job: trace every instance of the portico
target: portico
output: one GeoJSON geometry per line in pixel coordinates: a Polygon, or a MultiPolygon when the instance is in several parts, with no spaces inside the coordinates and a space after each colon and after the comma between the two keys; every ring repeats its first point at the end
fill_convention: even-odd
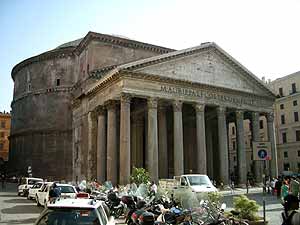
{"type": "MultiPolygon", "coordinates": [[[[197,173],[208,174],[210,178],[224,184],[229,184],[228,123],[233,119],[237,126],[238,154],[238,175],[240,184],[245,184],[247,173],[243,121],[248,115],[252,115],[253,125],[252,133],[253,140],[257,140],[257,115],[266,114],[268,119],[269,139],[272,144],[272,151],[276,154],[272,116],[272,106],[275,96],[258,79],[221,49],[212,42],[198,47],[181,51],[177,51],[123,65],[104,73],[98,81],[87,89],[83,97],[78,100],[77,107],[73,111],[74,118],[83,118],[77,115],[88,115],[88,166],[86,175],[88,180],[96,179],[100,181],[110,180],[114,183],[128,184],[131,170],[133,166],[147,168],[153,180],[158,181],[159,178],[168,178],[186,173],[197,173]]],[[[276,156],[271,161],[273,176],[277,175],[276,156]]],[[[261,175],[261,169],[257,165],[257,173],[261,175]]],[[[93,71],[98,74],[104,71],[93,71]]],[[[74,124],[81,124],[75,121],[74,124]]]]}

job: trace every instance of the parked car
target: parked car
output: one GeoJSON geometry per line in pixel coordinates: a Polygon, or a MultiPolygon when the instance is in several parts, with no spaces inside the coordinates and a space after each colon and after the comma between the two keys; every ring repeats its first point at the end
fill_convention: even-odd
{"type": "Polygon", "coordinates": [[[43,182],[39,182],[35,183],[31,188],[29,188],[27,199],[35,199],[36,194],[38,191],[39,190],[40,190],[43,185],[43,182]]]}
{"type": "Polygon", "coordinates": [[[42,212],[37,220],[36,219],[35,225],[39,225],[70,224],[74,224],[97,225],[116,225],[113,217],[109,216],[108,212],[105,209],[105,203],[102,201],[97,201],[89,199],[60,199],[53,204],[49,204],[47,208],[42,212]]]}
{"type": "Polygon", "coordinates": [[[21,179],[21,183],[18,187],[18,196],[23,195],[23,196],[27,196],[28,194],[29,188],[31,188],[35,183],[39,182],[43,182],[43,179],[39,178],[26,177],[21,179]]]}
{"type": "MultiPolygon", "coordinates": [[[[54,182],[50,182],[37,192],[36,201],[38,206],[40,206],[41,205],[46,207],[48,203],[49,199],[49,192],[53,183],[54,182]]],[[[69,198],[75,199],[77,196],[77,192],[74,186],[73,186],[69,184],[62,184],[56,183],[58,189],[59,187],[61,194],[60,198],[62,199],[69,198]]]]}

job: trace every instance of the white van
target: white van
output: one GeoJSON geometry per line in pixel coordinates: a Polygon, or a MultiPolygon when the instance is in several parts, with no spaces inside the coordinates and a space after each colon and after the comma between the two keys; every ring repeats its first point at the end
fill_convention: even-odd
{"type": "Polygon", "coordinates": [[[23,195],[23,196],[27,196],[29,191],[29,187],[30,189],[35,183],[39,182],[43,182],[43,179],[41,178],[36,178],[28,177],[24,177],[26,178],[22,178],[21,183],[18,187],[18,196],[23,195]]]}

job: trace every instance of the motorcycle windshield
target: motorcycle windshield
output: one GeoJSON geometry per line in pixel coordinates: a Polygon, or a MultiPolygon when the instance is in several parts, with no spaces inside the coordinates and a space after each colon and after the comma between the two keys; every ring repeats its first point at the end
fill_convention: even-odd
{"type": "Polygon", "coordinates": [[[145,184],[140,184],[136,191],[135,196],[141,197],[145,199],[148,195],[149,191],[148,190],[148,186],[145,184]]]}
{"type": "Polygon", "coordinates": [[[174,198],[175,202],[179,203],[183,209],[188,209],[196,207],[199,207],[199,201],[197,197],[196,193],[193,192],[189,189],[181,188],[177,188],[179,189],[174,190],[174,198]]]}
{"type": "Polygon", "coordinates": [[[111,181],[105,181],[103,185],[107,191],[108,190],[109,190],[113,189],[113,185],[112,185],[111,181]]]}

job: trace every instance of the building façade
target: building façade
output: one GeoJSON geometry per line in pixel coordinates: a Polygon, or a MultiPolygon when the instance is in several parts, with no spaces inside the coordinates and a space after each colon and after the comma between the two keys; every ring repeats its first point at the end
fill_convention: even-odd
{"type": "Polygon", "coordinates": [[[271,169],[272,175],[277,175],[277,158],[273,122],[273,104],[276,96],[262,82],[215,43],[204,43],[199,46],[179,51],[118,37],[90,32],[82,39],[68,43],[50,51],[23,61],[14,67],[12,74],[15,83],[12,107],[12,119],[10,165],[12,170],[25,173],[28,166],[32,166],[33,175],[53,179],[63,179],[77,181],[84,179],[90,180],[95,179],[101,181],[110,180],[114,183],[127,184],[132,166],[147,168],[154,180],[184,173],[207,173],[211,178],[227,184],[229,180],[230,166],[228,146],[228,124],[234,121],[237,125],[238,176],[241,184],[246,183],[247,166],[249,162],[246,157],[243,120],[251,120],[253,140],[258,140],[259,128],[259,117],[264,116],[268,122],[268,139],[272,144],[272,154],[271,169]]]}

